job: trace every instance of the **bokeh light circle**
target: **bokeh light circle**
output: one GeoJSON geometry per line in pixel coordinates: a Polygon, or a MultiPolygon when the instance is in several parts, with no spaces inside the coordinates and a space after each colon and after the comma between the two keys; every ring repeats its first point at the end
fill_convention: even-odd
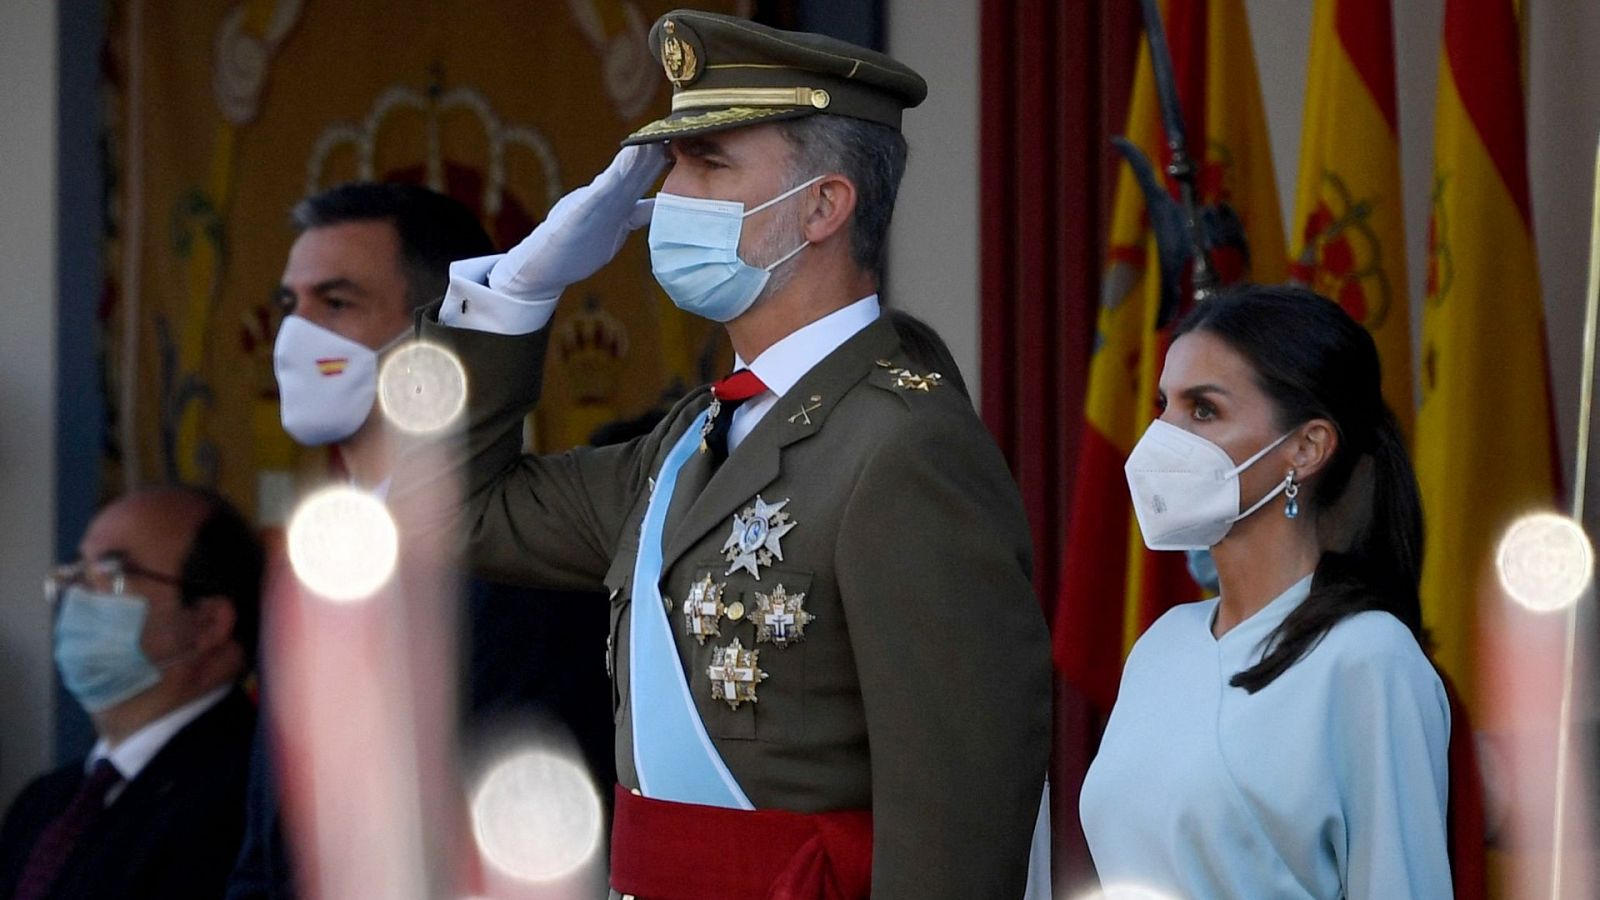
{"type": "Polygon", "coordinates": [[[1107,885],[1076,898],[1076,900],[1179,900],[1178,896],[1149,887],[1128,883],[1119,883],[1107,885]]]}
{"type": "Polygon", "coordinates": [[[385,361],[379,374],[378,398],[383,414],[396,427],[408,433],[423,434],[438,432],[456,422],[466,406],[466,373],[459,359],[447,348],[427,342],[413,342],[393,351],[385,361]]]}
{"type": "Polygon", "coordinates": [[[516,751],[492,765],[470,801],[473,829],[481,854],[491,865],[509,876],[528,882],[551,882],[572,875],[594,859],[601,845],[603,821],[600,797],[585,769],[572,759],[545,749],[516,751]]]}
{"type": "Polygon", "coordinates": [[[1552,612],[1567,609],[1577,602],[1589,585],[1593,574],[1594,558],[1592,545],[1581,527],[1571,518],[1553,513],[1537,513],[1520,518],[1507,531],[1500,541],[1496,555],[1496,567],[1501,586],[1510,598],[1520,606],[1536,612],[1552,612]]]}
{"type": "Polygon", "coordinates": [[[287,548],[292,570],[306,587],[329,600],[344,602],[363,600],[377,592],[394,574],[398,552],[398,530],[386,506],[371,493],[351,486],[336,486],[320,491],[305,500],[291,517],[287,530],[287,548]]]}

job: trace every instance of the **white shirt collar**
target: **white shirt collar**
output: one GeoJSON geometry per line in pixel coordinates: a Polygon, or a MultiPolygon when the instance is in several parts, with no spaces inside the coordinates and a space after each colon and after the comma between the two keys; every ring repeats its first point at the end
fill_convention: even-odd
{"type": "Polygon", "coordinates": [[[782,397],[807,373],[841,345],[880,317],[879,295],[872,294],[834,312],[791,333],[775,343],[748,364],[735,355],[736,368],[750,368],[774,396],[782,397]]]}
{"type": "Polygon", "coordinates": [[[143,769],[178,732],[221,701],[233,688],[232,683],[217,688],[147,724],[122,741],[113,749],[103,737],[97,742],[86,760],[86,772],[98,760],[104,758],[111,762],[127,783],[133,781],[143,769]]]}

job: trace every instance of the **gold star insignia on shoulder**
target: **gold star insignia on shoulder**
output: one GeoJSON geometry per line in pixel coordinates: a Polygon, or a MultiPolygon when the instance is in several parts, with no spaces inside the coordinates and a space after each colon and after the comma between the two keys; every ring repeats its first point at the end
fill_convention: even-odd
{"type": "Polygon", "coordinates": [[[707,670],[712,686],[712,696],[714,700],[723,700],[735,711],[742,702],[757,702],[756,687],[769,676],[758,667],[759,650],[744,648],[737,638],[729,645],[715,648],[712,660],[707,670]]]}
{"type": "Polygon", "coordinates": [[[885,369],[893,379],[893,387],[903,390],[912,391],[928,392],[943,383],[943,376],[939,373],[917,374],[908,369],[896,366],[888,360],[880,359],[875,362],[878,367],[885,369]]]}
{"type": "Polygon", "coordinates": [[[778,584],[770,594],[756,593],[756,614],[754,618],[758,642],[770,642],[781,648],[786,647],[791,643],[803,640],[805,629],[816,617],[804,609],[805,592],[789,594],[783,584],[778,584]]]}
{"type": "Polygon", "coordinates": [[[894,386],[903,390],[928,392],[942,382],[942,376],[937,372],[924,375],[915,374],[907,370],[902,369],[891,373],[895,376],[894,386]]]}
{"type": "Polygon", "coordinates": [[[726,610],[723,601],[725,585],[714,582],[709,574],[695,582],[683,606],[686,631],[703,645],[708,637],[720,635],[719,620],[726,610]]]}
{"type": "Polygon", "coordinates": [[[768,504],[758,495],[753,506],[734,516],[731,534],[722,548],[725,559],[730,565],[725,575],[730,575],[742,569],[749,572],[756,580],[760,581],[760,568],[784,559],[780,539],[796,526],[789,514],[782,511],[789,499],[776,504],[768,504]]]}

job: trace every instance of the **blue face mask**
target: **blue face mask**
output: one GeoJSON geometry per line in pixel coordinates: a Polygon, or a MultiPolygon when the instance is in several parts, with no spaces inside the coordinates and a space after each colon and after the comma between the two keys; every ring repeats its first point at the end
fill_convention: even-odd
{"type": "Polygon", "coordinates": [[[1220,580],[1214,559],[1209,549],[1190,549],[1186,551],[1188,571],[1195,583],[1210,594],[1216,594],[1220,592],[1220,580]]]}
{"type": "Polygon", "coordinates": [[[148,659],[139,645],[148,609],[145,601],[133,596],[95,592],[73,585],[63,593],[54,631],[54,657],[66,688],[88,713],[97,713],[145,691],[160,681],[160,669],[148,659]]]}
{"type": "Polygon", "coordinates": [[[663,193],[656,195],[649,236],[653,275],[676,305],[687,312],[722,323],[738,318],[755,303],[773,270],[802,251],[809,244],[805,242],[764,268],[750,266],[737,256],[744,219],[794,195],[824,178],[819,175],[746,212],[740,202],[695,198],[663,193]]]}

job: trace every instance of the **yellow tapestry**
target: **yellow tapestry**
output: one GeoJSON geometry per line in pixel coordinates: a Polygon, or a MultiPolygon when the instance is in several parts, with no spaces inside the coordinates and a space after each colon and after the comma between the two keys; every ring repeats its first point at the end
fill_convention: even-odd
{"type": "MultiPolygon", "coordinates": [[[[624,136],[667,109],[667,83],[647,47],[648,28],[673,0],[473,0],[246,0],[232,4],[187,0],[120,0],[112,5],[107,58],[109,189],[113,195],[102,347],[110,425],[104,483],[108,496],[136,483],[177,479],[215,486],[246,509],[263,514],[261,490],[318,461],[292,443],[279,424],[271,351],[279,317],[272,298],[292,241],[289,210],[303,196],[354,178],[423,183],[472,206],[502,250],[519,241],[561,195],[604,169],[624,136]]],[[[551,452],[586,442],[596,427],[648,413],[674,392],[709,379],[729,358],[720,330],[676,311],[654,283],[643,239],[634,238],[608,268],[568,292],[554,320],[545,391],[532,431],[535,449],[551,452]]],[[[747,14],[748,1],[698,2],[715,11],[747,14]]]]}

